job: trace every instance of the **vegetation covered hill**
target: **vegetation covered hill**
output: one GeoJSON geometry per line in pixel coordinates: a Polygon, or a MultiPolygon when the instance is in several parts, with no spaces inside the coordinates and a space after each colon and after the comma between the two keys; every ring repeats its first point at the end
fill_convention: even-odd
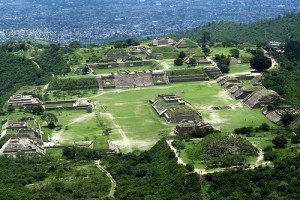
{"type": "Polygon", "coordinates": [[[191,149],[187,149],[187,152],[193,160],[206,160],[209,167],[216,167],[220,166],[223,167],[242,164],[245,160],[247,156],[257,156],[258,150],[248,141],[236,135],[229,135],[221,133],[215,133],[207,136],[201,141],[197,147],[191,149]]]}
{"type": "Polygon", "coordinates": [[[208,192],[210,199],[221,200],[256,199],[254,200],[273,199],[284,199],[295,200],[300,198],[300,183],[299,181],[300,175],[299,171],[300,167],[300,156],[296,149],[288,151],[279,151],[281,156],[274,161],[274,167],[260,168],[253,170],[229,170],[224,172],[205,175],[205,178],[208,182],[210,186],[208,192]]]}
{"type": "Polygon", "coordinates": [[[115,196],[118,199],[129,199],[133,200],[144,199],[201,199],[201,187],[199,181],[199,177],[194,173],[185,174],[186,169],[183,165],[178,165],[174,154],[167,144],[165,140],[160,140],[151,150],[143,152],[138,156],[132,153],[120,156],[108,157],[108,161],[107,165],[109,170],[117,182],[117,188],[115,196]]]}
{"type": "Polygon", "coordinates": [[[11,200],[19,199],[30,200],[47,199],[51,200],[66,199],[97,199],[108,194],[110,185],[109,179],[98,169],[95,166],[91,161],[64,161],[51,158],[41,158],[25,159],[21,157],[16,159],[7,158],[2,156],[0,159],[0,173],[1,177],[0,184],[0,199],[11,200]]]}
{"type": "Polygon", "coordinates": [[[190,38],[199,42],[204,32],[209,32],[211,35],[211,41],[235,41],[240,42],[261,43],[265,43],[271,41],[280,41],[291,40],[289,39],[300,41],[300,13],[296,14],[289,14],[285,16],[251,23],[245,24],[236,23],[232,22],[212,22],[205,26],[199,27],[182,33],[174,34],[174,37],[178,39],[185,37],[190,38]]]}
{"type": "Polygon", "coordinates": [[[9,97],[11,95],[22,86],[29,85],[39,85],[46,84],[50,80],[51,76],[50,74],[38,68],[32,61],[27,58],[23,56],[16,55],[10,52],[6,52],[0,51],[0,78],[1,82],[0,87],[0,107],[1,109],[4,103],[9,97]]]}

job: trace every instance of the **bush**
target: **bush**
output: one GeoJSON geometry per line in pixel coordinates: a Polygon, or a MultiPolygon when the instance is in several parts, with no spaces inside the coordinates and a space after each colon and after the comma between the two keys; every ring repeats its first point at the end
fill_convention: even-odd
{"type": "Polygon", "coordinates": [[[264,123],[260,125],[262,126],[259,127],[260,130],[265,131],[269,131],[270,130],[270,126],[268,124],[264,123]]]}
{"type": "Polygon", "coordinates": [[[50,82],[49,87],[50,90],[73,90],[90,89],[94,89],[99,88],[98,82],[96,78],[94,77],[90,77],[92,78],[83,78],[73,79],[69,78],[67,79],[63,79],[55,78],[50,82]]]}
{"type": "Polygon", "coordinates": [[[194,170],[194,166],[190,163],[189,162],[186,166],[187,171],[189,172],[193,172],[194,170]]]}
{"type": "Polygon", "coordinates": [[[249,126],[251,127],[243,127],[234,129],[234,133],[237,134],[246,134],[244,135],[249,134],[253,132],[253,127],[249,126]]]}
{"type": "Polygon", "coordinates": [[[181,149],[185,149],[185,147],[184,143],[180,140],[174,140],[172,143],[172,144],[175,148],[180,150],[181,149]]]}
{"type": "Polygon", "coordinates": [[[49,130],[50,129],[54,129],[56,127],[55,123],[51,121],[48,125],[49,130]]]}
{"type": "Polygon", "coordinates": [[[292,136],[291,141],[292,144],[299,144],[300,142],[300,134],[296,134],[298,135],[292,136]]]}
{"type": "Polygon", "coordinates": [[[272,161],[276,159],[277,157],[277,156],[276,152],[272,151],[268,151],[270,152],[265,152],[264,156],[264,160],[267,161],[272,161]]]}
{"type": "Polygon", "coordinates": [[[183,59],[181,58],[176,58],[178,59],[174,60],[174,65],[177,66],[182,66],[183,64],[183,59]]]}
{"type": "Polygon", "coordinates": [[[273,147],[272,146],[268,146],[264,148],[263,151],[265,152],[269,152],[273,150],[273,147]]]}
{"type": "Polygon", "coordinates": [[[275,137],[272,141],[272,142],[275,146],[277,148],[282,148],[286,147],[286,145],[288,142],[286,138],[282,135],[279,135],[275,137]]]}

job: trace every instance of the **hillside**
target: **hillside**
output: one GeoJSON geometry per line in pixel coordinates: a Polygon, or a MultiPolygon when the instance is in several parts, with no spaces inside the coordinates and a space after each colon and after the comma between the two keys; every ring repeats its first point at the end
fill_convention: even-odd
{"type": "Polygon", "coordinates": [[[0,52],[0,78],[1,82],[0,87],[0,109],[4,104],[4,102],[8,99],[10,95],[21,87],[27,85],[42,85],[47,83],[51,78],[50,74],[44,71],[39,69],[32,61],[22,56],[15,55],[11,53],[5,52],[0,52]]]}
{"type": "Polygon", "coordinates": [[[214,22],[210,23],[205,26],[200,27],[184,32],[172,35],[177,39],[185,37],[198,41],[200,40],[201,36],[204,32],[209,32],[211,35],[211,41],[220,41],[233,40],[239,42],[261,43],[265,43],[271,41],[283,41],[291,39],[295,40],[300,41],[300,13],[296,14],[289,14],[282,17],[278,17],[274,19],[266,20],[245,24],[224,21],[220,22],[214,22]]]}
{"type": "Polygon", "coordinates": [[[203,139],[197,146],[191,147],[187,149],[187,155],[194,160],[203,160],[207,161],[208,167],[214,167],[218,166],[225,167],[234,165],[238,165],[244,162],[247,156],[256,156],[258,151],[249,141],[238,136],[234,135],[228,135],[221,133],[216,133],[208,136],[203,139]]]}

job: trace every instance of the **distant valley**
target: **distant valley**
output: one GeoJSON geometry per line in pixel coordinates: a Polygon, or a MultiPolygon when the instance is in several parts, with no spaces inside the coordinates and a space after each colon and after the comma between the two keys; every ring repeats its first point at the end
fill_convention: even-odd
{"type": "Polygon", "coordinates": [[[220,21],[249,22],[267,18],[271,18],[291,12],[296,12],[300,11],[300,2],[296,0],[274,0],[270,1],[252,0],[213,0],[209,1],[197,0],[178,1],[164,0],[89,0],[74,1],[66,0],[61,1],[55,0],[0,0],[0,42],[19,39],[28,39],[49,41],[64,44],[74,40],[78,40],[83,44],[95,43],[99,44],[119,39],[131,37],[136,38],[148,37],[183,31],[203,25],[213,21],[220,21]]]}

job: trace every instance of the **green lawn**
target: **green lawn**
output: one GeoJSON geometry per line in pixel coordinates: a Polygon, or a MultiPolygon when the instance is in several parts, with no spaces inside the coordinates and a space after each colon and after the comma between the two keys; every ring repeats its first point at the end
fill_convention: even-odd
{"type": "MultiPolygon", "coordinates": [[[[231,132],[236,128],[244,126],[250,126],[257,127],[263,123],[267,123],[272,127],[277,127],[261,114],[260,110],[252,110],[243,105],[241,101],[232,99],[222,87],[214,81],[208,81],[204,82],[196,82],[176,83],[168,85],[127,89],[112,89],[96,92],[92,91],[85,91],[81,92],[82,96],[87,97],[94,103],[97,116],[89,113],[85,110],[66,110],[50,111],[58,117],[57,125],[66,126],[60,136],[60,144],[70,144],[86,140],[94,142],[96,148],[102,148],[107,147],[107,139],[111,140],[116,144],[125,152],[143,149],[148,149],[163,136],[170,135],[176,124],[167,124],[163,118],[158,117],[156,113],[149,103],[149,99],[154,99],[159,94],[175,94],[180,96],[186,100],[197,110],[201,113],[204,120],[212,124],[214,128],[219,129],[224,132],[231,132]],[[103,136],[103,127],[98,124],[99,119],[103,121],[107,127],[112,128],[112,133],[108,136],[103,136]],[[211,109],[212,106],[230,106],[233,110],[222,110],[216,111],[211,109]]],[[[76,94],[65,94],[55,98],[52,91],[50,95],[51,100],[74,99],[76,94]]],[[[29,115],[17,111],[10,115],[0,117],[0,119],[10,118],[18,120],[20,117],[29,115]]],[[[53,137],[59,130],[50,130],[44,127],[45,134],[49,134],[53,137]]],[[[48,125],[43,122],[42,126],[48,125]]]]}
{"type": "MultiPolygon", "coordinates": [[[[232,49],[236,49],[233,47],[213,47],[209,48],[211,49],[211,55],[213,56],[219,54],[219,55],[224,54],[225,56],[230,55],[231,55],[230,50],[232,49]]],[[[238,50],[240,51],[240,57],[252,57],[251,54],[248,53],[242,50],[238,50]]]]}
{"type": "Polygon", "coordinates": [[[176,94],[182,97],[193,105],[202,115],[204,120],[210,123],[216,128],[226,132],[230,132],[239,127],[244,126],[252,126],[256,127],[265,122],[269,124],[273,127],[277,127],[264,117],[260,110],[252,110],[245,106],[239,101],[232,99],[216,82],[189,82],[187,83],[179,83],[163,86],[159,86],[131,89],[118,89],[106,90],[98,95],[90,99],[97,104],[96,112],[101,112],[103,117],[112,124],[113,132],[109,138],[119,144],[125,151],[137,149],[146,149],[150,147],[161,137],[160,132],[167,133],[172,131],[175,125],[166,124],[164,118],[159,118],[150,105],[148,101],[155,98],[159,94],[176,94]],[[234,108],[233,110],[214,111],[210,108],[213,106],[230,106],[234,108]],[[124,141],[130,141],[131,143],[125,145],[124,141]]]}
{"type": "Polygon", "coordinates": [[[276,134],[271,132],[261,132],[257,133],[253,133],[255,134],[255,137],[247,137],[243,135],[240,136],[248,140],[253,144],[257,146],[257,147],[262,149],[268,146],[273,146],[272,141],[276,136],[276,134]]]}
{"type": "Polygon", "coordinates": [[[235,65],[231,65],[229,66],[230,68],[229,74],[233,74],[240,73],[249,72],[251,69],[250,64],[239,64],[235,65]]]}
{"type": "Polygon", "coordinates": [[[104,47],[100,47],[84,48],[76,49],[76,50],[73,56],[77,59],[80,66],[84,65],[87,61],[90,56],[91,58],[93,54],[94,55],[98,57],[104,57],[112,47],[111,46],[108,46],[104,47]]]}
{"type": "Polygon", "coordinates": [[[90,74],[88,74],[83,75],[82,73],[69,72],[67,75],[63,76],[56,76],[59,77],[61,79],[67,79],[69,78],[74,79],[89,78],[94,76],[90,74]]]}
{"type": "Polygon", "coordinates": [[[46,155],[49,156],[60,158],[62,157],[62,149],[60,148],[56,148],[58,149],[46,149],[46,155]]]}

